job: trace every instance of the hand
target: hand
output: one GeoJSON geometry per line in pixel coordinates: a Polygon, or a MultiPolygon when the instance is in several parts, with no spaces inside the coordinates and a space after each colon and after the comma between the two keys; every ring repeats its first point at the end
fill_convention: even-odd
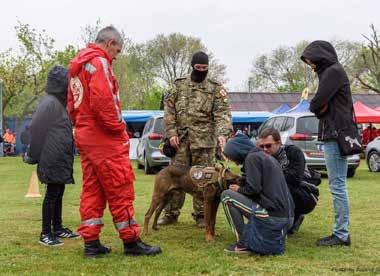
{"type": "Polygon", "coordinates": [[[222,152],[224,152],[224,148],[226,143],[226,138],[223,136],[219,136],[218,138],[218,142],[220,149],[221,147],[222,152]]]}
{"type": "Polygon", "coordinates": [[[179,140],[178,136],[172,136],[169,140],[171,146],[175,148],[176,149],[178,149],[179,145],[179,140]]]}
{"type": "Polygon", "coordinates": [[[239,190],[240,186],[236,184],[231,184],[230,186],[229,184],[229,189],[235,192],[238,192],[238,188],[239,190]]]}

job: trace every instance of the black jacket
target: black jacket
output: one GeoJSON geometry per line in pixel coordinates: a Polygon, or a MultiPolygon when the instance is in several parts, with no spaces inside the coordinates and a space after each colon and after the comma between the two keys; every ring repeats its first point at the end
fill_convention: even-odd
{"type": "Polygon", "coordinates": [[[255,147],[246,135],[238,135],[228,141],[223,152],[228,158],[241,164],[243,161],[243,170],[246,176],[246,184],[239,188],[238,192],[250,198],[259,204],[267,210],[270,216],[279,217],[294,217],[294,204],[291,196],[282,170],[277,160],[271,156],[267,155],[260,149],[255,147]]]}
{"type": "Polygon", "coordinates": [[[277,160],[266,154],[261,150],[257,148],[253,148],[248,154],[244,162],[244,168],[246,175],[246,185],[239,188],[239,192],[251,198],[267,210],[270,216],[279,217],[294,217],[294,204],[281,168],[277,160]]]}
{"type": "Polygon", "coordinates": [[[299,187],[301,182],[303,181],[306,162],[305,163],[305,158],[303,152],[297,146],[291,145],[285,145],[284,147],[289,163],[287,167],[283,169],[284,175],[288,186],[295,187],[299,187]]]}
{"type": "Polygon", "coordinates": [[[28,150],[28,156],[38,163],[37,172],[39,179],[42,183],[49,184],[65,184],[74,183],[73,174],[73,151],[74,147],[73,140],[72,125],[65,107],[65,97],[68,86],[63,84],[61,89],[55,89],[47,84],[47,91],[48,95],[44,96],[38,106],[37,110],[33,115],[30,127],[30,144],[28,150]]]}
{"type": "Polygon", "coordinates": [[[318,138],[323,141],[332,140],[336,140],[337,136],[337,130],[354,123],[353,118],[353,106],[349,80],[342,66],[338,61],[337,55],[335,49],[329,42],[323,41],[314,41],[306,47],[301,57],[304,62],[307,59],[317,66],[316,70],[319,80],[319,84],[317,92],[310,104],[310,111],[314,113],[320,119],[319,126],[319,131],[318,138]],[[322,109],[327,104],[327,111],[322,113],[322,109]]]}

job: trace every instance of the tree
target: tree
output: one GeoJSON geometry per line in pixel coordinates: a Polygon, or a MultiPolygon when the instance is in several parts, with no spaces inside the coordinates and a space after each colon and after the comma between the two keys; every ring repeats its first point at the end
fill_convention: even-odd
{"type": "Polygon", "coordinates": [[[380,93],[380,45],[378,33],[373,24],[369,26],[371,27],[371,33],[369,36],[363,35],[367,42],[367,44],[362,46],[359,57],[356,61],[355,65],[356,69],[356,77],[361,86],[366,89],[369,89],[375,92],[380,93]]]}
{"type": "Polygon", "coordinates": [[[102,27],[102,23],[100,18],[98,18],[93,26],[89,24],[82,28],[81,29],[81,39],[85,46],[86,45],[90,43],[94,43],[97,35],[99,31],[100,31],[102,27]]]}
{"type": "Polygon", "coordinates": [[[211,77],[213,77],[222,82],[226,82],[225,75],[226,65],[221,64],[214,58],[212,53],[204,46],[199,38],[192,37],[177,33],[173,33],[166,36],[162,34],[158,35],[152,40],[148,41],[146,45],[150,61],[149,61],[153,66],[153,70],[156,77],[163,82],[166,87],[170,86],[176,78],[183,77],[191,71],[191,59],[193,54],[198,51],[206,51],[209,55],[209,73],[211,77]]]}
{"type": "Polygon", "coordinates": [[[118,58],[114,64],[114,71],[119,81],[122,104],[123,108],[128,109],[145,109],[147,98],[153,90],[163,90],[158,88],[153,71],[153,64],[147,53],[146,45],[142,44],[131,44],[127,47],[128,55],[122,54],[118,58]]]}
{"type": "MultiPolygon", "coordinates": [[[[307,65],[302,62],[300,58],[304,50],[309,43],[308,41],[302,41],[291,47],[285,46],[281,46],[275,49],[271,53],[261,55],[254,60],[253,65],[249,79],[249,90],[259,90],[283,92],[301,92],[306,86],[315,91],[317,85],[316,76],[307,65]]],[[[360,47],[358,43],[342,40],[333,40],[332,42],[337,52],[338,58],[348,74],[352,83],[355,79],[354,75],[355,69],[353,63],[360,47]]]]}
{"type": "Polygon", "coordinates": [[[49,69],[56,64],[67,66],[69,61],[75,54],[77,50],[72,46],[68,46],[62,51],[54,50],[54,39],[47,35],[44,29],[40,32],[26,24],[19,22],[15,28],[17,37],[20,45],[19,53],[15,53],[11,49],[0,54],[0,72],[1,76],[4,80],[4,98],[3,111],[6,116],[18,116],[23,117],[32,113],[35,109],[36,103],[45,90],[45,85],[49,69]]]}

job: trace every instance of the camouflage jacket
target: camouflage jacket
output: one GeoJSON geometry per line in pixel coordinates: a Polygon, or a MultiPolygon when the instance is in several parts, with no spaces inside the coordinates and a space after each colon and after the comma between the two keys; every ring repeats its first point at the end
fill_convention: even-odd
{"type": "Polygon", "coordinates": [[[192,82],[190,76],[186,76],[188,77],[176,79],[172,88],[165,96],[164,105],[164,118],[165,136],[169,138],[176,135],[180,138],[187,136],[190,143],[190,148],[194,149],[201,148],[212,148],[217,146],[217,137],[222,136],[228,137],[232,132],[231,115],[227,93],[221,83],[207,79],[200,83],[192,82]]]}

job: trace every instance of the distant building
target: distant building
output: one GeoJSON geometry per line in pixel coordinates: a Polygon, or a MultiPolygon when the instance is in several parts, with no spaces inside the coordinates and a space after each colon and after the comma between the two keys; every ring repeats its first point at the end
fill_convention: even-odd
{"type": "MultiPolygon", "coordinates": [[[[258,93],[248,92],[230,92],[229,94],[231,110],[234,111],[271,111],[283,104],[286,103],[291,107],[293,107],[298,104],[301,98],[301,93],[272,93],[262,92],[258,93]]],[[[359,100],[366,105],[372,108],[380,107],[380,94],[353,94],[353,101],[359,100]]],[[[309,94],[308,100],[310,100],[313,98],[314,94],[309,94]]]]}

